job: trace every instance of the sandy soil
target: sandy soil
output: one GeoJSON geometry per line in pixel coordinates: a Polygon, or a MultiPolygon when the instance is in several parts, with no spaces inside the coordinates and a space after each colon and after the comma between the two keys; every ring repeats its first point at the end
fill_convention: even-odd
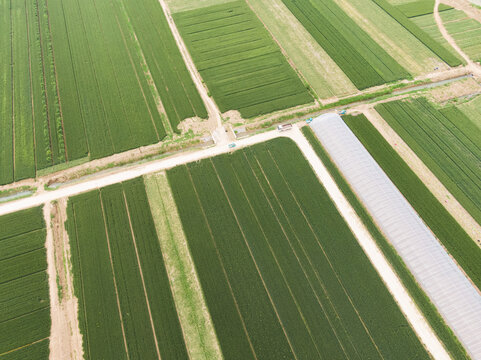
{"type": "Polygon", "coordinates": [[[371,106],[365,106],[359,109],[368,119],[415,173],[423,182],[431,192],[465,230],[473,240],[481,239],[481,227],[452,195],[429,169],[409,147],[402,139],[385,121],[371,106]]]}
{"type": "Polygon", "coordinates": [[[475,79],[471,78],[466,78],[468,79],[451,83],[445,86],[431,89],[428,94],[428,97],[435,102],[442,103],[452,99],[473,94],[479,93],[481,90],[481,86],[475,79]]]}
{"type": "Polygon", "coordinates": [[[64,260],[69,253],[68,239],[63,224],[66,218],[66,202],[64,199],[55,205],[51,203],[44,204],[44,215],[47,226],[47,253],[50,297],[51,305],[51,316],[52,322],[50,340],[50,360],[83,359],[82,340],[79,329],[77,316],[78,312],[78,304],[73,292],[73,282],[69,267],[64,260]],[[57,275],[59,283],[63,288],[59,291],[57,283],[57,275]]]}

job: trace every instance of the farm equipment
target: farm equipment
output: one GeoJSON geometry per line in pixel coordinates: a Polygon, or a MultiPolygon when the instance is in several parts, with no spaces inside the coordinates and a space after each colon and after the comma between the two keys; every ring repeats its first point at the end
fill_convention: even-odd
{"type": "Polygon", "coordinates": [[[234,143],[232,143],[228,145],[228,148],[235,148],[236,146],[236,144],[234,143]]]}

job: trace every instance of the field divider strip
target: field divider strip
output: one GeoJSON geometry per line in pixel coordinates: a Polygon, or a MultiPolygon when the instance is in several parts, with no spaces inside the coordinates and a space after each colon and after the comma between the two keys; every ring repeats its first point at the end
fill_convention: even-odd
{"type": "Polygon", "coordinates": [[[265,282],[262,276],[262,274],[248,242],[239,220],[232,204],[223,184],[213,163],[211,157],[209,160],[216,174],[218,180],[220,184],[233,215],[236,221],[238,227],[240,231],[245,244],[248,250],[252,260],[255,266],[264,288],[266,292],[280,324],[293,355],[297,360],[297,356],[295,352],[286,330],[280,316],[265,282]]]}
{"type": "Polygon", "coordinates": [[[353,308],[366,331],[373,344],[378,352],[381,358],[385,359],[384,358],[372,336],[367,326],[363,320],[360,314],[350,296],[349,293],[344,286],[339,276],[331,262],[320,240],[308,219],[298,200],[293,192],[291,187],[285,178],[278,166],[277,162],[268,149],[269,155],[281,175],[282,178],[289,190],[296,204],[309,227],[312,233],[316,239],[319,246],[326,258],[330,267],[332,270],[348,299],[350,303],[353,308]]]}
{"type": "Polygon", "coordinates": [[[11,55],[11,79],[12,85],[11,83],[12,105],[12,166],[13,173],[12,175],[14,181],[15,179],[15,170],[16,166],[15,155],[15,87],[14,56],[14,48],[13,44],[14,38],[14,19],[12,15],[12,1],[15,0],[10,0],[10,17],[11,21],[10,21],[11,55]]]}
{"type": "MultiPolygon", "coordinates": [[[[91,354],[89,338],[88,330],[89,326],[88,325],[88,321],[85,297],[85,288],[82,273],[82,266],[80,252],[80,247],[78,239],[79,238],[78,233],[77,223],[75,211],[75,204],[72,204],[72,215],[74,224],[75,232],[76,246],[78,254],[79,254],[78,258],[79,268],[78,273],[79,271],[79,279],[82,291],[82,307],[84,315],[85,323],[86,323],[85,330],[85,339],[83,339],[83,344],[87,343],[87,348],[89,356],[89,359],[92,359],[91,354]]],[[[75,289],[72,289],[72,294],[75,294],[75,289]]],[[[73,282],[75,281],[73,277],[72,281],[72,285],[74,288],[73,282]]],[[[77,319],[81,319],[78,313],[77,315],[77,319]]],[[[80,307],[80,300],[77,305],[80,307]]]]}
{"type": "Polygon", "coordinates": [[[122,189],[122,194],[124,201],[124,203],[129,221],[129,226],[136,255],[136,258],[142,283],[145,298],[148,311],[154,339],[158,358],[160,360],[161,358],[155,327],[152,316],[150,305],[143,274],[143,271],[139,255],[134,232],[131,219],[130,213],[124,189],[122,189]]]}
{"type": "Polygon", "coordinates": [[[116,279],[113,264],[110,242],[106,221],[106,217],[103,202],[101,193],[99,191],[99,195],[102,212],[105,231],[107,242],[111,267],[117,303],[121,326],[123,337],[127,359],[130,359],[130,356],[128,350],[122,314],[120,304],[116,279]]]}
{"type": "Polygon", "coordinates": [[[186,166],[188,175],[193,187],[194,192],[195,192],[198,203],[203,215],[204,220],[209,231],[210,236],[215,249],[225,277],[227,283],[240,319],[241,322],[248,341],[253,355],[256,360],[258,360],[257,355],[255,352],[253,345],[248,332],[239,306],[231,285],[226,271],[223,263],[213,235],[211,227],[208,221],[208,219],[201,201],[196,187],[189,169],[186,166]]]}

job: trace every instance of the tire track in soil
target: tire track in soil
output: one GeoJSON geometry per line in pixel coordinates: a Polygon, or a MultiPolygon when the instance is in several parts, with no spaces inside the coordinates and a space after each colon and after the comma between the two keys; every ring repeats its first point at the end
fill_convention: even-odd
{"type": "Polygon", "coordinates": [[[154,323],[151,312],[150,303],[148,296],[144,279],[143,270],[141,264],[139,255],[135,236],[133,228],[129,209],[124,189],[122,189],[122,194],[129,222],[129,226],[131,233],[132,238],[132,242],[134,246],[139,273],[141,277],[142,285],[144,291],[144,295],[149,315],[151,325],[152,329],[152,333],[155,343],[157,354],[159,360],[161,359],[159,347],[154,323]]]}

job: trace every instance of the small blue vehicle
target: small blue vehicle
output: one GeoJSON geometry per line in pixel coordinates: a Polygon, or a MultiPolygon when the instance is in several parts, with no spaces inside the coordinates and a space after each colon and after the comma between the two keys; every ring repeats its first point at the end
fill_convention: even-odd
{"type": "Polygon", "coordinates": [[[338,111],[339,116],[340,115],[342,115],[346,114],[346,110],[342,110],[338,111]]]}
{"type": "Polygon", "coordinates": [[[307,124],[311,123],[313,120],[313,118],[308,118],[306,121],[307,124]]]}
{"type": "Polygon", "coordinates": [[[234,143],[232,143],[228,145],[228,148],[235,148],[236,146],[236,144],[234,143]]]}

